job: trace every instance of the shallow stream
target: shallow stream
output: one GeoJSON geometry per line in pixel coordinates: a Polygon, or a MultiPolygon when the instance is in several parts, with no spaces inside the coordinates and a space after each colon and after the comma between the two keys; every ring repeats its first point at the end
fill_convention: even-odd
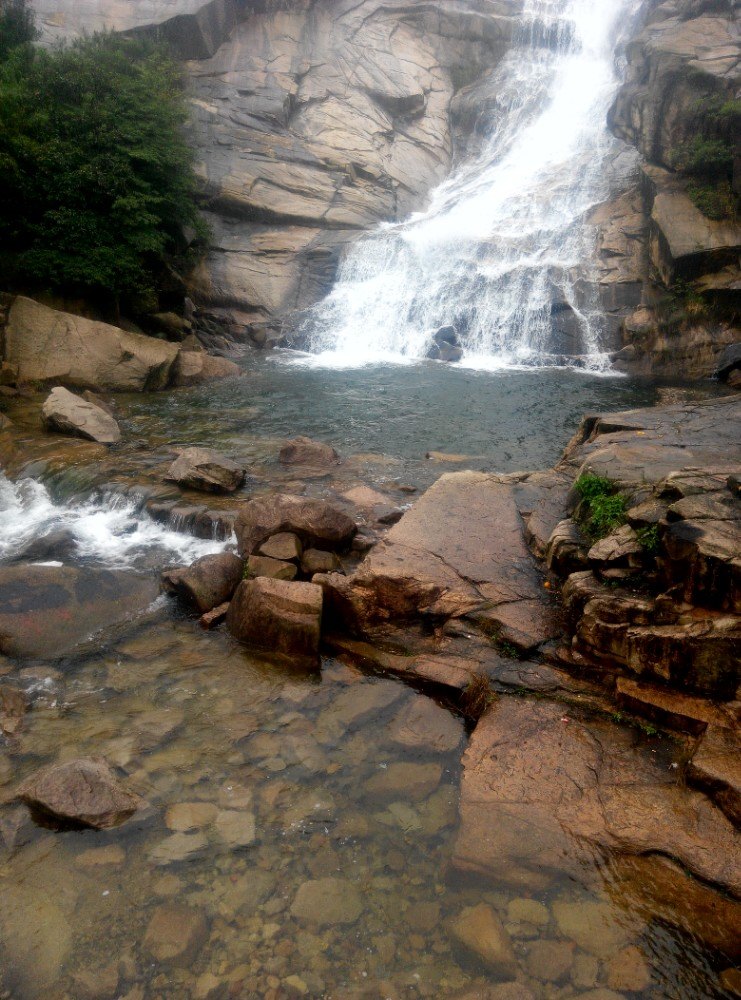
{"type": "MultiPolygon", "coordinates": [[[[0,996],[23,1000],[260,998],[451,997],[470,984],[498,979],[454,945],[447,920],[484,901],[496,909],[514,941],[522,992],[501,993],[502,1000],[584,997],[716,998],[718,959],[615,892],[608,872],[595,865],[587,889],[565,878],[530,898],[504,885],[468,882],[450,868],[465,725],[452,705],[441,706],[395,679],[364,674],[356,666],[326,658],[320,675],[294,674],[259,661],[220,630],[209,634],[160,598],[141,619],[114,635],[102,634],[84,654],[50,662],[0,662],[0,680],[24,686],[34,702],[21,731],[0,745],[0,800],[23,777],[48,762],[83,755],[102,755],[117,766],[148,805],[116,831],[51,831],[32,824],[24,806],[0,805],[0,996]],[[153,957],[168,935],[189,943],[172,963],[153,957]],[[580,903],[581,927],[558,922],[558,903],[580,903]],[[180,906],[188,907],[193,927],[181,925],[180,906]]],[[[652,387],[564,371],[483,373],[429,364],[327,373],[290,358],[250,359],[244,378],[200,389],[118,400],[126,442],[103,463],[94,458],[95,476],[110,476],[113,465],[132,479],[154,475],[175,444],[211,444],[254,463],[244,493],[287,488],[275,457],[279,439],[302,432],[331,441],[348,459],[331,477],[290,481],[291,488],[324,493],[355,483],[426,485],[448,468],[479,467],[503,471],[552,464],[584,411],[645,405],[655,397],[652,387]],[[424,459],[430,449],[467,455],[465,464],[424,459]]],[[[123,519],[109,501],[93,501],[81,532],[88,546],[70,561],[137,567],[152,577],[163,564],[224,544],[185,539],[179,551],[168,533],[131,508],[123,519]]],[[[21,517],[29,534],[81,512],[76,501],[59,506],[31,491],[31,498],[6,497],[2,536],[9,559],[21,517]]],[[[651,747],[672,763],[675,747],[656,738],[651,747]]]]}

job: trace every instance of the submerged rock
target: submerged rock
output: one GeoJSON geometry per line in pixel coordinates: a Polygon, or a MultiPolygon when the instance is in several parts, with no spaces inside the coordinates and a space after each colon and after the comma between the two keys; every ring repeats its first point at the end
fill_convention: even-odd
{"type": "Polygon", "coordinates": [[[192,606],[201,614],[207,613],[223,603],[229,601],[243,577],[244,561],[232,553],[220,553],[201,557],[188,567],[166,570],[162,575],[162,587],[165,592],[178,596],[192,606]]]}
{"type": "Polygon", "coordinates": [[[236,638],[256,648],[300,662],[318,663],[322,612],[322,592],[320,587],[310,583],[290,582],[261,577],[251,580],[244,580],[237,589],[227,615],[227,627],[236,638]]]}
{"type": "MultiPolygon", "coordinates": [[[[672,771],[638,744],[632,731],[599,718],[580,719],[557,702],[545,700],[531,701],[509,697],[500,699],[480,720],[464,757],[464,772],[461,789],[461,824],[452,859],[455,867],[510,884],[544,889],[555,875],[566,873],[578,879],[593,861],[595,850],[616,856],[637,854],[670,858],[704,882],[736,894],[741,888],[741,875],[734,828],[725,815],[703,795],[678,785],[672,771]]],[[[596,917],[590,921],[577,904],[563,904],[559,911],[562,919],[584,920],[584,935],[596,939],[596,917]]],[[[572,926],[567,935],[582,946],[572,926]]]]}
{"type": "Polygon", "coordinates": [[[132,573],[64,566],[32,566],[23,564],[0,568],[0,652],[13,657],[59,657],[96,631],[122,621],[146,608],[156,597],[156,587],[151,580],[132,573]]]}
{"type": "Polygon", "coordinates": [[[78,758],[59,764],[54,764],[32,775],[16,790],[17,797],[38,813],[60,822],[80,824],[98,829],[105,829],[121,825],[142,806],[142,799],[126,788],[102,758],[78,758]]]}
{"type": "Polygon", "coordinates": [[[145,933],[142,946],[157,962],[179,966],[191,966],[208,937],[208,924],[204,914],[187,906],[168,904],[156,908],[145,933]]]}
{"type": "Polygon", "coordinates": [[[303,436],[299,436],[288,441],[280,450],[279,459],[282,464],[289,465],[306,465],[321,468],[339,464],[340,457],[337,451],[331,446],[303,436]]]}
{"type": "Polygon", "coordinates": [[[55,387],[44,403],[42,409],[42,415],[45,425],[50,429],[80,437],[104,444],[115,444],[121,439],[120,430],[115,419],[99,406],[76,395],[61,387],[55,387]]]}
{"type": "Polygon", "coordinates": [[[496,977],[502,979],[515,979],[518,972],[518,965],[511,941],[498,916],[491,906],[482,903],[476,906],[465,909],[449,922],[448,928],[453,941],[474,957],[484,962],[496,977]]]}
{"type": "Polygon", "coordinates": [[[207,492],[233,492],[241,486],[245,478],[245,470],[234,462],[216,451],[208,448],[193,447],[184,449],[170,467],[165,477],[166,480],[175,482],[184,487],[207,492]]]}
{"type": "Polygon", "coordinates": [[[353,883],[343,878],[329,877],[302,883],[290,908],[291,915],[301,923],[315,926],[319,928],[356,923],[363,909],[362,899],[358,890],[353,883]]]}
{"type": "Polygon", "coordinates": [[[249,555],[257,551],[268,538],[279,533],[288,532],[297,535],[304,545],[320,549],[338,550],[348,546],[356,531],[356,524],[345,513],[333,507],[326,501],[282,494],[249,500],[240,510],[235,523],[240,554],[249,555]]]}

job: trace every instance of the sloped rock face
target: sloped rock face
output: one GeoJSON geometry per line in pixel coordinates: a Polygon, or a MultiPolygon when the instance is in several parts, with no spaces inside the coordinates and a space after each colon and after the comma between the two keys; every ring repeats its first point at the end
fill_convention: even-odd
{"type": "Polygon", "coordinates": [[[5,359],[16,367],[19,381],[55,382],[93,390],[138,391],[161,389],[167,385],[179,350],[178,346],[139,334],[129,333],[115,326],[52,309],[35,301],[18,296],[11,307],[5,332],[5,359]]]}
{"type": "Polygon", "coordinates": [[[191,91],[191,133],[213,238],[212,252],[191,278],[192,297],[218,310],[226,309],[241,322],[304,307],[319,298],[331,284],[339,251],[360,233],[382,221],[402,217],[421,204],[427,192],[448,174],[452,157],[451,101],[459,86],[490,70],[507,50],[521,5],[517,0],[502,0],[494,6],[486,0],[392,0],[294,0],[290,3],[271,3],[266,0],[149,0],[137,3],[33,0],[46,41],[101,29],[150,33],[164,38],[185,63],[191,91]]]}
{"type": "MultiPolygon", "coordinates": [[[[608,721],[576,717],[559,702],[506,698],[497,703],[479,722],[463,759],[464,767],[461,794],[461,826],[454,849],[453,864],[457,868],[528,890],[544,890],[553,877],[566,873],[580,880],[596,854],[624,856],[661,855],[705,882],[726,887],[737,895],[741,886],[734,827],[725,815],[702,794],[686,790],[663,764],[638,747],[635,734],[608,721]]],[[[698,921],[698,934],[737,950],[723,921],[739,918],[739,903],[730,903],[710,921],[698,921]]],[[[691,880],[677,870],[676,878],[691,895],[691,880]]]]}
{"type": "MultiPolygon", "coordinates": [[[[597,258],[602,275],[603,300],[622,327],[623,350],[616,356],[619,366],[636,373],[688,377],[706,377],[712,374],[719,354],[734,340],[733,302],[741,283],[738,261],[741,244],[741,229],[734,218],[715,220],[702,213],[690,196],[690,178],[677,172],[681,151],[697,137],[703,107],[735,98],[741,76],[741,44],[731,2],[706,3],[702,0],[668,1],[651,5],[645,26],[627,46],[628,76],[610,112],[609,123],[615,133],[637,148],[643,161],[640,183],[627,195],[640,214],[629,218],[623,215],[625,195],[599,210],[594,220],[601,226],[597,258]],[[704,308],[698,310],[698,295],[704,300],[704,308]],[[619,293],[611,303],[609,292],[619,293]],[[616,215],[624,218],[615,226],[616,215]]],[[[738,194],[739,184],[737,157],[733,185],[738,194]]]]}

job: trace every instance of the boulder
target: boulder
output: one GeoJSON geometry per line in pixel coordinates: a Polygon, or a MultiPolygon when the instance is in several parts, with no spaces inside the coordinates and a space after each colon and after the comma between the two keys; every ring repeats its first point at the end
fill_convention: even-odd
{"type": "Polygon", "coordinates": [[[230,606],[226,621],[229,629],[236,638],[256,648],[299,662],[318,663],[322,612],[322,589],[312,583],[290,582],[260,577],[253,580],[244,580],[238,587],[230,606]]]}
{"type": "Polygon", "coordinates": [[[240,554],[250,555],[256,552],[268,538],[281,532],[289,532],[297,535],[304,545],[324,550],[339,550],[348,546],[356,532],[356,525],[346,514],[322,500],[279,494],[250,500],[240,509],[235,525],[240,554]]]}
{"type": "Polygon", "coordinates": [[[178,346],[139,334],[129,333],[117,327],[53,309],[21,296],[16,298],[11,309],[5,333],[5,359],[17,368],[19,381],[36,382],[61,382],[82,388],[111,390],[124,392],[162,389],[168,384],[178,350],[178,346]]]}
{"type": "Polygon", "coordinates": [[[288,561],[298,561],[303,553],[301,543],[297,536],[289,532],[280,532],[266,540],[259,548],[259,554],[275,560],[288,561]]]}
{"type": "Polygon", "coordinates": [[[247,558],[246,569],[246,575],[250,578],[264,577],[287,581],[294,580],[298,573],[298,567],[293,563],[271,558],[267,556],[252,555],[247,558]]]}
{"type": "Polygon", "coordinates": [[[205,613],[230,600],[244,574],[244,561],[233,553],[221,553],[202,557],[188,567],[166,570],[162,575],[162,589],[166,592],[177,596],[185,601],[201,614],[205,613]]]}
{"type": "Polygon", "coordinates": [[[715,377],[723,381],[727,381],[732,373],[741,368],[741,343],[735,343],[728,346],[722,353],[718,359],[715,372],[715,377]]]}
{"type": "Polygon", "coordinates": [[[312,577],[316,574],[343,572],[341,562],[335,553],[312,548],[306,550],[301,557],[301,570],[304,575],[308,577],[312,577]]]}
{"type": "Polygon", "coordinates": [[[55,387],[45,401],[42,408],[42,417],[47,428],[98,442],[104,444],[115,444],[121,439],[120,430],[115,419],[99,406],[74,394],[62,387],[55,387]]]}
{"type": "Polygon", "coordinates": [[[206,492],[233,492],[241,486],[245,479],[245,470],[234,462],[216,451],[208,448],[192,447],[183,450],[167,472],[165,479],[174,482],[183,487],[206,492]]]}
{"type": "Polygon", "coordinates": [[[518,965],[511,941],[498,916],[491,906],[482,903],[463,910],[449,922],[448,927],[450,935],[454,942],[470,955],[484,963],[495,977],[502,980],[514,980],[518,972],[518,965]]]}
{"type": "Polygon", "coordinates": [[[239,375],[241,370],[236,363],[225,358],[210,355],[203,351],[180,350],[173,367],[172,384],[178,387],[182,387],[202,384],[208,382],[239,375]]]}
{"type": "Polygon", "coordinates": [[[152,580],[127,572],[65,566],[38,566],[22,564],[0,568],[0,652],[13,657],[62,657],[91,634],[125,620],[147,608],[155,598],[157,590],[152,580]]]}
{"type": "Polygon", "coordinates": [[[302,924],[312,925],[318,928],[355,924],[363,909],[362,898],[356,886],[346,879],[329,877],[305,882],[299,888],[290,909],[291,915],[302,924]]]}
{"type": "Polygon", "coordinates": [[[190,966],[195,960],[208,937],[208,924],[204,914],[187,906],[178,904],[166,904],[156,908],[145,933],[142,946],[157,962],[177,966],[190,966]]]}
{"type": "Polygon", "coordinates": [[[35,812],[65,824],[77,824],[98,829],[107,829],[121,825],[142,806],[142,800],[122,784],[103,758],[77,758],[61,763],[53,764],[33,774],[17,788],[16,795],[35,812]]]}
{"type": "Polygon", "coordinates": [[[287,442],[280,450],[279,459],[282,464],[289,465],[306,465],[321,468],[339,464],[340,456],[334,448],[328,445],[303,436],[299,436],[287,442]]]}

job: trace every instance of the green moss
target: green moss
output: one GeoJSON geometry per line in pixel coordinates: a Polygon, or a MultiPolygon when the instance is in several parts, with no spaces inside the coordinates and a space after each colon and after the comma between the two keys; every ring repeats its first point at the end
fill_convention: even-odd
{"type": "Polygon", "coordinates": [[[582,498],[577,513],[577,518],[588,536],[593,540],[604,537],[625,523],[627,510],[627,499],[618,492],[617,485],[609,479],[591,474],[584,474],[575,482],[575,488],[582,498]]]}
{"type": "Polygon", "coordinates": [[[738,213],[739,201],[732,188],[736,137],[741,127],[741,101],[726,98],[721,95],[709,95],[696,102],[691,112],[687,130],[689,138],[672,150],[670,160],[673,168],[691,180],[686,190],[695,205],[709,218],[718,220],[735,218],[738,213]]]}

